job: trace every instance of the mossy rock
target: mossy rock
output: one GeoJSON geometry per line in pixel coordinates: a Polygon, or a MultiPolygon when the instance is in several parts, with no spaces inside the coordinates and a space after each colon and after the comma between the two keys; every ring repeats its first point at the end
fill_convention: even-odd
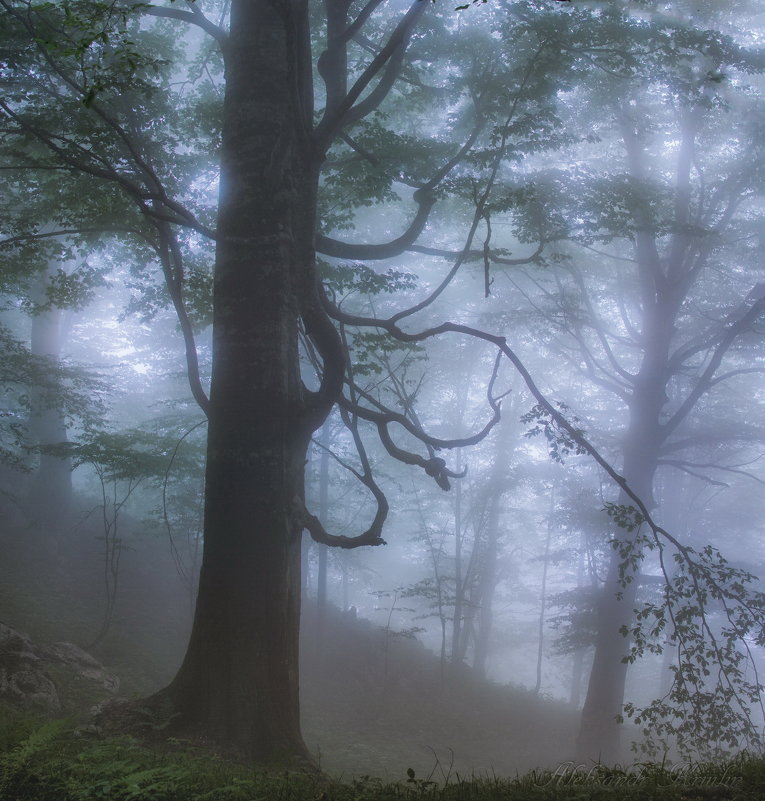
{"type": "Polygon", "coordinates": [[[53,715],[76,715],[87,711],[89,707],[113,696],[119,688],[119,679],[88,653],[73,643],[63,642],[48,644],[35,643],[28,635],[0,621],[0,701],[16,709],[53,715]]]}

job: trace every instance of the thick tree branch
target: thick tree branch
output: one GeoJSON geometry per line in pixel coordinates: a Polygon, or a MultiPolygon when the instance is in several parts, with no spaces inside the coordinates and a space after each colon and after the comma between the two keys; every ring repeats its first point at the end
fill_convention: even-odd
{"type": "MultiPolygon", "coordinates": [[[[415,251],[417,246],[414,244],[424,229],[436,200],[434,191],[440,183],[465,157],[470,150],[485,124],[485,117],[477,110],[476,121],[470,134],[454,156],[442,165],[426,183],[416,189],[412,197],[418,205],[418,210],[407,231],[392,241],[380,244],[362,244],[346,243],[320,234],[316,236],[316,250],[324,255],[355,260],[374,260],[394,257],[408,250],[415,251]]],[[[361,152],[355,142],[347,135],[341,134],[342,138],[354,149],[370,161],[374,157],[365,151],[361,152]]],[[[541,252],[543,246],[539,246],[537,253],[541,252]]]]}
{"type": "MultiPolygon", "coordinates": [[[[350,415],[341,405],[340,410],[342,422],[351,433],[361,466],[360,472],[336,458],[365,486],[369,489],[375,499],[377,507],[376,513],[371,525],[363,534],[352,537],[339,536],[329,534],[319,520],[305,509],[303,524],[315,541],[331,546],[346,548],[353,548],[368,545],[381,545],[386,544],[381,535],[389,509],[387,498],[375,479],[358,427],[358,417],[350,415]]],[[[343,336],[342,341],[346,369],[351,381],[353,374],[347,343],[343,336]]]]}
{"type": "Polygon", "coordinates": [[[188,11],[173,7],[163,7],[139,2],[132,6],[142,13],[159,18],[167,18],[185,22],[197,26],[211,36],[218,42],[225,55],[225,49],[228,43],[228,34],[220,27],[207,18],[194,2],[187,2],[188,11]]]}
{"type": "Polygon", "coordinates": [[[756,367],[752,368],[743,368],[731,370],[717,375],[711,380],[709,382],[709,388],[735,377],[748,374],[760,374],[765,373],[765,367],[756,367]]]}
{"type": "Polygon", "coordinates": [[[320,381],[319,391],[306,393],[307,400],[299,416],[300,424],[307,427],[312,431],[318,429],[327,417],[342,390],[345,373],[345,354],[339,334],[320,302],[315,263],[310,271],[311,283],[304,288],[300,301],[300,311],[305,333],[321,359],[321,366],[315,365],[320,381]]]}
{"type": "Polygon", "coordinates": [[[389,92],[398,71],[408,41],[415,26],[427,8],[426,3],[415,0],[396,27],[385,45],[372,60],[347,93],[344,99],[336,104],[334,108],[327,108],[323,117],[315,130],[315,141],[318,152],[325,153],[339,131],[353,115],[354,120],[373,110],[389,92]],[[375,88],[368,99],[360,102],[357,108],[358,113],[354,113],[354,106],[362,94],[382,70],[383,74],[379,83],[383,85],[379,92],[375,88]]]}
{"type": "Polygon", "coordinates": [[[440,335],[450,333],[471,337],[494,345],[500,353],[510,361],[539,405],[556,425],[596,462],[632,503],[643,521],[647,524],[656,538],[665,540],[676,548],[685,561],[693,563],[693,552],[654,521],[646,504],[609,462],[557,408],[547,398],[541,391],[523,362],[509,346],[504,336],[495,335],[467,325],[448,322],[413,333],[403,331],[398,327],[394,317],[384,320],[348,314],[337,307],[323,293],[322,298],[329,315],[347,325],[379,328],[402,342],[421,342],[440,335]]]}
{"type": "Polygon", "coordinates": [[[436,200],[435,195],[429,190],[420,189],[414,192],[413,198],[418,205],[418,210],[408,229],[403,234],[387,243],[377,244],[357,244],[341,242],[321,234],[316,235],[316,250],[323,255],[361,261],[391,258],[400,254],[409,248],[421,234],[427,222],[430,213],[436,200]]]}

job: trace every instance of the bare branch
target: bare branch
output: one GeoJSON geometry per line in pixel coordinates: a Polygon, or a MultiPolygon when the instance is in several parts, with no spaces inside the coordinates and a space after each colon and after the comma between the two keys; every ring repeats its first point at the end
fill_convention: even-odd
{"type": "Polygon", "coordinates": [[[765,480],[753,473],[736,467],[723,465],[715,463],[695,463],[682,460],[660,459],[657,463],[673,466],[712,484],[723,486],[730,486],[726,483],[714,480],[703,474],[692,472],[692,468],[697,470],[708,469],[712,469],[743,476],[759,483],[765,485],[765,480]]]}
{"type": "Polygon", "coordinates": [[[750,328],[754,322],[765,310],[765,293],[761,292],[759,297],[744,314],[737,319],[725,330],[706,367],[695,386],[677,410],[662,426],[663,435],[665,439],[685,418],[694,406],[700,397],[708,391],[725,354],[739,335],[750,328]]]}

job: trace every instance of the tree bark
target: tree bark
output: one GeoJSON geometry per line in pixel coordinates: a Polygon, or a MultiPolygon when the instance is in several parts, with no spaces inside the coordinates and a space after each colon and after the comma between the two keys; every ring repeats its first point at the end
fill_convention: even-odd
{"type": "Polygon", "coordinates": [[[261,763],[308,760],[299,724],[298,647],[302,519],[298,501],[302,501],[307,446],[317,420],[306,423],[298,357],[298,321],[300,298],[313,267],[313,236],[318,169],[306,136],[310,123],[310,77],[305,78],[308,46],[305,3],[234,0],[226,56],[226,92],[224,101],[219,212],[214,289],[213,362],[210,398],[205,500],[204,551],[194,623],[185,659],[174,681],[154,699],[170,701],[176,729],[203,734],[261,763]]]}

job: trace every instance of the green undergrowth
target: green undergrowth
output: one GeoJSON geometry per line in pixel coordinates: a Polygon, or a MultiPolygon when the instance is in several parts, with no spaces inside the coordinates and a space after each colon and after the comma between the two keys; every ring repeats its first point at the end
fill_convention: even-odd
{"type": "Polygon", "coordinates": [[[46,721],[4,715],[0,727],[0,798],[16,801],[247,801],[553,801],[596,801],[612,799],[631,801],[713,801],[717,799],[750,800],[765,798],[765,760],[747,755],[713,765],[660,766],[645,764],[623,769],[565,764],[552,771],[537,771],[515,778],[446,776],[439,783],[402,766],[401,782],[390,782],[368,777],[337,779],[321,774],[260,771],[201,752],[183,742],[169,741],[162,750],[151,749],[127,736],[103,738],[79,731],[66,721],[46,721]]]}

